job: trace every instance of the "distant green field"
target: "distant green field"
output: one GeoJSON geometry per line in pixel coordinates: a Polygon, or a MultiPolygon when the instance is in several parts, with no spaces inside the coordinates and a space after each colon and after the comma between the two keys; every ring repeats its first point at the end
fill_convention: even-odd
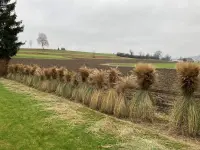
{"type": "Polygon", "coordinates": [[[128,58],[124,58],[118,57],[114,54],[96,53],[86,52],[75,51],[71,51],[67,50],[67,51],[56,50],[52,50],[34,49],[20,49],[18,53],[14,58],[31,58],[48,59],[71,59],[80,58],[97,59],[126,59],[128,58]]]}
{"type": "MultiPolygon", "coordinates": [[[[176,64],[177,63],[150,63],[154,66],[156,67],[154,68],[159,68],[174,69],[176,64]]],[[[111,63],[107,64],[102,64],[105,65],[109,66],[113,66],[116,67],[114,66],[125,67],[135,67],[136,63],[111,63]]]]}
{"type": "Polygon", "coordinates": [[[39,55],[35,54],[26,54],[18,53],[20,54],[16,54],[18,55],[13,58],[27,58],[42,59],[72,59],[70,58],[69,58],[57,55],[49,55],[37,54],[39,55]]]}

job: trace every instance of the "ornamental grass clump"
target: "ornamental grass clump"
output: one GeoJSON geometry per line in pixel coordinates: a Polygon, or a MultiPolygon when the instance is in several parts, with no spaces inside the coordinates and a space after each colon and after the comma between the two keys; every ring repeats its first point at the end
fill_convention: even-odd
{"type": "Polygon", "coordinates": [[[155,103],[150,94],[149,89],[155,81],[155,77],[156,77],[155,73],[155,69],[152,65],[148,64],[138,64],[135,69],[134,72],[137,79],[136,81],[138,86],[138,89],[132,99],[132,101],[130,107],[130,116],[132,120],[137,121],[148,121],[152,122],[154,118],[155,112],[155,103]]]}
{"type": "Polygon", "coordinates": [[[71,78],[72,89],[72,93],[71,100],[76,100],[79,95],[78,87],[79,85],[79,74],[75,72],[73,72],[72,79],[71,78]]]}
{"type": "Polygon", "coordinates": [[[129,109],[127,100],[125,94],[126,90],[127,90],[135,88],[135,84],[134,80],[132,76],[126,76],[128,77],[124,77],[119,80],[116,87],[116,92],[117,90],[118,95],[116,99],[116,100],[113,112],[114,112],[114,116],[115,116],[119,118],[127,118],[129,115],[129,109]]]}
{"type": "Polygon", "coordinates": [[[179,78],[180,86],[182,93],[182,97],[175,102],[173,110],[172,109],[171,122],[172,126],[171,127],[176,129],[179,133],[186,135],[195,136],[199,134],[200,132],[199,128],[200,124],[200,109],[199,111],[200,106],[199,101],[195,100],[194,96],[194,92],[197,90],[199,81],[198,75],[199,77],[199,65],[194,63],[189,63],[185,62],[183,63],[178,63],[176,67],[178,78],[179,78]]]}
{"type": "Polygon", "coordinates": [[[27,80],[27,85],[29,86],[33,86],[33,81],[35,72],[38,67],[37,65],[32,65],[30,66],[29,67],[29,74],[27,80]]]}
{"type": "Polygon", "coordinates": [[[41,80],[41,77],[40,77],[42,73],[42,68],[38,67],[37,67],[34,73],[32,86],[35,88],[38,88],[39,85],[41,80]]]}
{"type": "Polygon", "coordinates": [[[103,89],[107,84],[108,83],[106,79],[108,79],[108,75],[106,71],[104,70],[102,70],[94,69],[90,75],[89,78],[91,79],[89,79],[91,84],[92,84],[94,89],[92,93],[91,98],[89,105],[90,108],[98,110],[99,108],[100,110],[103,101],[104,89],[103,89]]]}
{"type": "Polygon", "coordinates": [[[64,75],[63,79],[64,77],[64,86],[62,90],[62,96],[69,99],[72,97],[73,86],[72,81],[73,73],[69,71],[65,71],[64,75]]]}
{"type": "Polygon", "coordinates": [[[64,75],[67,70],[64,68],[60,68],[57,70],[58,77],[58,81],[57,85],[58,83],[55,93],[59,96],[63,95],[62,94],[64,85],[65,85],[64,80],[64,75]]]}
{"type": "Polygon", "coordinates": [[[118,96],[117,92],[115,88],[116,84],[119,80],[121,73],[117,68],[111,68],[107,71],[108,73],[108,81],[109,89],[107,90],[101,106],[101,111],[108,114],[112,114],[114,113],[114,109],[118,96]]]}
{"type": "Polygon", "coordinates": [[[45,80],[45,77],[44,68],[40,68],[39,73],[39,80],[37,85],[36,86],[37,89],[42,91],[46,91],[44,89],[45,86],[43,85],[45,80]]]}
{"type": "Polygon", "coordinates": [[[40,86],[40,90],[43,91],[48,91],[48,90],[50,86],[51,80],[50,82],[51,74],[51,70],[48,68],[44,68],[43,70],[44,78],[41,82],[40,86]]]}
{"type": "Polygon", "coordinates": [[[30,67],[31,66],[26,65],[24,67],[23,65],[23,70],[21,74],[21,83],[28,85],[27,84],[27,80],[29,75],[30,67]]]}
{"type": "Polygon", "coordinates": [[[58,73],[57,68],[58,67],[51,67],[53,68],[49,68],[51,73],[51,80],[48,88],[47,91],[48,92],[50,93],[55,92],[58,85],[58,78],[57,80],[58,76],[59,71],[58,73]]]}
{"type": "Polygon", "coordinates": [[[86,94],[87,96],[89,91],[90,93],[90,88],[87,81],[88,81],[88,78],[91,71],[91,69],[90,69],[85,66],[84,66],[80,68],[79,68],[78,72],[80,76],[79,84],[76,89],[77,93],[75,99],[76,102],[79,102],[84,103],[84,101],[86,97],[86,94]]]}

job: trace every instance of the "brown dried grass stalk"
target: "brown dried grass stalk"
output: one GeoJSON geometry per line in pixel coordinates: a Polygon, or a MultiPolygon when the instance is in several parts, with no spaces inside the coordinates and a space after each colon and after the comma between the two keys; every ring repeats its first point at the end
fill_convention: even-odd
{"type": "Polygon", "coordinates": [[[150,94],[148,90],[155,81],[155,77],[156,77],[155,73],[155,69],[152,65],[148,64],[137,64],[134,72],[137,78],[137,81],[136,81],[139,87],[139,89],[140,90],[136,91],[135,96],[133,96],[130,106],[130,116],[132,120],[137,121],[148,121],[152,122],[154,118],[155,114],[155,104],[153,99],[150,94]]]}
{"type": "Polygon", "coordinates": [[[105,98],[104,96],[103,101],[101,107],[101,111],[109,114],[113,114],[114,113],[114,109],[116,102],[118,98],[118,93],[117,95],[116,89],[110,88],[112,89],[108,89],[108,91],[106,93],[105,98]]]}
{"type": "Polygon", "coordinates": [[[89,105],[91,101],[91,99],[94,89],[92,86],[88,86],[85,92],[85,96],[83,98],[83,104],[85,104],[85,105],[89,106],[89,105]]]}
{"type": "Polygon", "coordinates": [[[125,96],[125,92],[126,90],[135,88],[135,82],[133,76],[129,76],[121,78],[120,79],[117,84],[116,89],[116,91],[118,94],[115,104],[114,111],[114,116],[115,116],[119,118],[125,118],[129,116],[129,108],[128,108],[125,96]]]}
{"type": "Polygon", "coordinates": [[[198,80],[199,70],[199,65],[198,65],[194,63],[190,63],[187,62],[183,63],[178,63],[176,67],[177,72],[179,79],[181,88],[183,95],[187,96],[191,96],[198,87],[198,83],[199,79],[198,80]]]}
{"type": "Polygon", "coordinates": [[[118,81],[120,77],[121,74],[122,76],[122,73],[116,68],[110,68],[108,71],[109,76],[108,74],[109,82],[109,87],[113,88],[116,84],[118,81]]]}
{"type": "Polygon", "coordinates": [[[196,136],[199,134],[200,130],[200,112],[199,108],[200,106],[199,101],[195,100],[194,96],[193,96],[198,87],[199,77],[198,79],[199,71],[199,65],[198,65],[194,63],[189,63],[185,62],[187,63],[178,63],[177,66],[177,73],[179,78],[180,86],[181,89],[183,94],[183,97],[179,99],[175,102],[174,107],[172,110],[171,119],[171,125],[172,129],[176,129],[179,132],[185,135],[196,136]]]}
{"type": "Polygon", "coordinates": [[[90,69],[85,66],[82,66],[84,67],[79,68],[79,72],[81,76],[81,80],[82,82],[86,82],[88,77],[89,77],[89,75],[91,71],[90,69]]]}
{"type": "Polygon", "coordinates": [[[108,73],[104,70],[101,70],[96,69],[92,70],[92,71],[89,76],[89,81],[88,79],[89,84],[95,86],[95,88],[100,89],[102,89],[107,83],[108,85],[108,80],[107,82],[108,77],[108,73]]]}
{"type": "Polygon", "coordinates": [[[135,69],[134,72],[137,78],[137,83],[140,89],[144,90],[148,90],[150,87],[155,81],[155,68],[150,64],[144,64],[140,63],[142,64],[137,64],[135,69]]]}
{"type": "Polygon", "coordinates": [[[150,95],[148,91],[144,90],[140,90],[136,92],[135,95],[132,100],[130,107],[130,116],[133,121],[147,121],[152,122],[155,117],[155,103],[150,95]]]}
{"type": "Polygon", "coordinates": [[[91,100],[89,106],[91,109],[98,110],[101,108],[103,97],[103,91],[101,90],[94,90],[91,96],[91,100]]]}
{"type": "Polygon", "coordinates": [[[114,116],[118,117],[119,118],[125,118],[129,116],[129,111],[125,101],[125,97],[124,94],[120,94],[118,97],[117,102],[116,100],[116,104],[114,108],[114,116]]]}
{"type": "Polygon", "coordinates": [[[66,70],[64,74],[64,78],[63,76],[64,80],[64,85],[62,89],[62,96],[68,98],[69,100],[72,96],[73,89],[72,80],[73,73],[67,70],[66,70]]]}

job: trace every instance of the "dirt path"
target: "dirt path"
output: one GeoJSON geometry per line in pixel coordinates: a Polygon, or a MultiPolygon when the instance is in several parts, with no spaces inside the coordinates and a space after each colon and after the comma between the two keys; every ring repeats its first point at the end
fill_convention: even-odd
{"type": "Polygon", "coordinates": [[[63,98],[58,97],[52,94],[41,92],[32,88],[28,87],[16,82],[5,79],[0,79],[0,83],[2,83],[5,87],[11,91],[31,96],[33,98],[42,102],[41,105],[44,105],[46,110],[50,110],[55,112],[55,115],[51,118],[47,118],[53,121],[54,118],[57,117],[68,120],[73,124],[91,124],[84,132],[90,132],[98,136],[100,134],[107,134],[115,136],[119,139],[119,143],[115,145],[106,145],[102,148],[114,149],[147,150],[156,149],[162,150],[183,149],[185,150],[190,149],[196,150],[200,149],[197,141],[183,138],[176,138],[170,137],[164,133],[161,133],[157,130],[150,127],[149,128],[139,124],[134,124],[130,122],[122,120],[117,119],[113,117],[105,115],[87,108],[80,104],[75,103],[63,98]]]}

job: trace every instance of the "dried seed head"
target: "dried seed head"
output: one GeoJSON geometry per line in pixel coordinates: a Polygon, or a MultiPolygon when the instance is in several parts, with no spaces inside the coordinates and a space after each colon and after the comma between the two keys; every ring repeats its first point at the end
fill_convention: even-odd
{"type": "Polygon", "coordinates": [[[89,77],[89,75],[91,71],[90,69],[85,66],[84,66],[80,68],[79,67],[79,72],[81,76],[82,82],[86,82],[88,77],[89,77]]]}
{"type": "Polygon", "coordinates": [[[191,63],[185,62],[183,63],[178,63],[176,67],[177,72],[180,82],[182,91],[184,95],[188,95],[188,96],[193,94],[196,89],[198,88],[198,84],[199,80],[198,77],[200,69],[199,65],[194,63],[191,63]]]}
{"type": "Polygon", "coordinates": [[[59,78],[59,79],[63,79],[64,74],[65,70],[64,68],[60,68],[58,69],[57,70],[57,74],[59,78]]]}
{"type": "Polygon", "coordinates": [[[152,65],[148,64],[137,64],[135,69],[134,71],[137,78],[137,83],[141,89],[148,90],[150,87],[155,81],[155,69],[152,65]]]}
{"type": "Polygon", "coordinates": [[[123,74],[116,68],[111,68],[108,70],[109,78],[109,83],[111,87],[113,87],[119,79],[121,77],[119,76],[123,74]]]}
{"type": "Polygon", "coordinates": [[[135,78],[132,76],[128,76],[124,77],[120,78],[120,79],[117,84],[116,89],[119,94],[121,94],[125,93],[125,90],[130,89],[134,89],[136,86],[135,82],[135,78]]]}
{"type": "Polygon", "coordinates": [[[71,81],[72,77],[72,72],[66,71],[64,74],[64,81],[68,83],[69,82],[71,81]]]}
{"type": "Polygon", "coordinates": [[[44,69],[44,72],[46,79],[50,79],[51,77],[51,70],[49,68],[45,68],[47,69],[44,69]]]}
{"type": "Polygon", "coordinates": [[[98,88],[102,88],[108,84],[108,80],[107,82],[108,77],[108,73],[104,70],[102,70],[94,69],[89,76],[89,83],[96,86],[98,88]]]}
{"type": "Polygon", "coordinates": [[[51,75],[53,79],[56,79],[57,77],[57,71],[56,67],[50,68],[51,70],[51,75]]]}

